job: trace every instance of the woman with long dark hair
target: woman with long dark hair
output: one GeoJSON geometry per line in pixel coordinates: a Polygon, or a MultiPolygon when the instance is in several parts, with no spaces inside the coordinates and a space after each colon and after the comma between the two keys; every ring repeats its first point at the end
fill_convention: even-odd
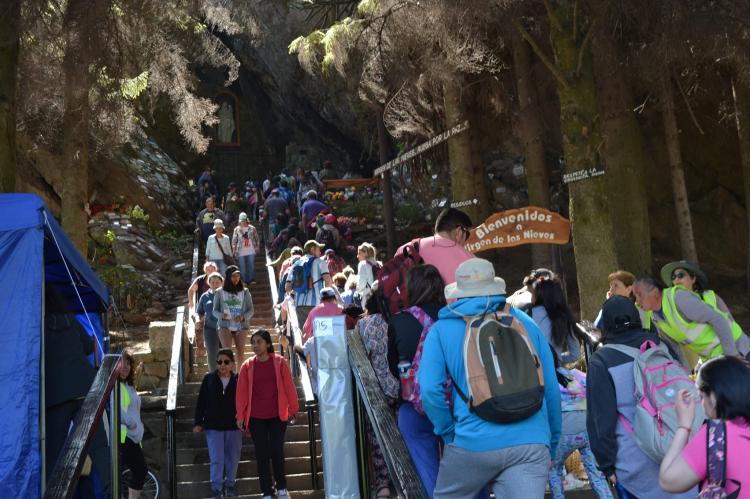
{"type": "Polygon", "coordinates": [[[251,295],[242,282],[240,270],[237,266],[231,265],[226,270],[226,276],[224,280],[222,289],[217,291],[213,302],[213,313],[218,320],[219,336],[223,348],[232,348],[232,342],[235,341],[237,362],[240,366],[244,360],[244,349],[251,319],[254,312],[253,304],[251,295]]]}
{"type": "Polygon", "coordinates": [[[293,423],[299,406],[296,390],[289,367],[283,356],[275,354],[270,334],[267,330],[258,330],[251,336],[251,343],[255,356],[242,364],[238,377],[236,401],[236,421],[239,429],[249,431],[254,441],[260,485],[264,499],[270,499],[274,494],[279,498],[288,497],[284,463],[284,438],[287,424],[293,423]],[[270,467],[273,461],[273,481],[270,467]]]}
{"type": "Polygon", "coordinates": [[[548,342],[553,348],[561,365],[568,364],[577,361],[580,356],[580,344],[576,332],[576,324],[563,292],[561,284],[556,278],[551,279],[542,277],[533,282],[532,289],[533,297],[531,315],[533,319],[545,336],[548,342]]]}
{"type": "Polygon", "coordinates": [[[120,454],[124,467],[129,469],[131,473],[128,485],[128,499],[136,499],[140,497],[147,473],[147,467],[141,446],[144,433],[144,427],[140,415],[141,401],[137,392],[133,385],[135,365],[134,359],[128,350],[123,350],[119,370],[120,394],[120,454]]]}
{"type": "Polygon", "coordinates": [[[676,408],[679,425],[671,445],[660,466],[659,480],[662,488],[670,492],[687,491],[702,481],[704,487],[717,476],[710,476],[709,463],[714,466],[720,459],[724,461],[726,497],[750,498],[750,467],[747,463],[747,458],[750,454],[750,365],[745,361],[736,357],[724,356],[709,360],[701,367],[696,384],[700,393],[700,401],[693,398],[687,390],[681,390],[676,399],[676,408]],[[701,403],[709,419],[690,440],[696,406],[701,403]]]}
{"type": "Polygon", "coordinates": [[[420,265],[410,269],[407,274],[407,291],[411,307],[392,317],[388,330],[388,340],[389,344],[388,359],[390,371],[396,378],[401,380],[401,397],[398,413],[398,425],[428,495],[432,499],[439,467],[439,440],[435,434],[433,425],[424,413],[414,406],[409,400],[409,391],[413,384],[418,361],[416,356],[423,330],[428,330],[438,318],[438,312],[446,303],[444,295],[444,282],[438,269],[432,265],[420,265]]]}

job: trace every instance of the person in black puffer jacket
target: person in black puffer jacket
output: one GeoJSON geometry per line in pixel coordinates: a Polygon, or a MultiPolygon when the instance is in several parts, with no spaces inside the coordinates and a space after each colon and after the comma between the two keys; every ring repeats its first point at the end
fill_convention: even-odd
{"type": "Polygon", "coordinates": [[[216,360],[218,367],[215,371],[206,374],[202,382],[196,406],[193,432],[198,433],[205,433],[209,452],[211,489],[214,499],[235,496],[235,482],[242,444],[242,432],[237,429],[235,417],[236,413],[235,399],[237,383],[237,375],[233,372],[234,356],[232,349],[219,349],[216,360]]]}

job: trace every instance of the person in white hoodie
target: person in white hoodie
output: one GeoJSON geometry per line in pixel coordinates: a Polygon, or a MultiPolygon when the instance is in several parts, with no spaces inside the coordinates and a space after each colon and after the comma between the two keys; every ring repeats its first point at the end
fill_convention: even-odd
{"type": "Polygon", "coordinates": [[[362,243],[358,248],[357,254],[358,264],[358,278],[357,291],[361,298],[361,303],[366,303],[372,291],[376,275],[382,266],[376,261],[376,249],[371,243],[362,243]]]}
{"type": "Polygon", "coordinates": [[[140,415],[141,402],[138,394],[133,385],[134,375],[134,359],[128,351],[123,350],[119,368],[120,390],[120,454],[124,467],[130,470],[130,480],[128,484],[128,499],[139,499],[147,474],[147,468],[141,445],[144,433],[144,428],[140,415]]]}

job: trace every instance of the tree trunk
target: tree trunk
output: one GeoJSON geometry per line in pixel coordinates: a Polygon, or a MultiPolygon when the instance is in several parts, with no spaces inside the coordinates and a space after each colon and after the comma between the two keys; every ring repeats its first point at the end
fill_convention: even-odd
{"type": "MultiPolygon", "coordinates": [[[[598,152],[601,142],[601,137],[597,117],[596,92],[590,51],[584,46],[585,37],[574,31],[574,24],[582,27],[583,19],[574,22],[576,10],[572,2],[566,0],[555,2],[545,2],[550,8],[550,35],[559,75],[556,75],[561,108],[561,122],[566,174],[596,167],[600,164],[598,152]]],[[[587,318],[595,317],[602,304],[608,274],[617,268],[616,251],[608,199],[608,182],[602,175],[569,183],[570,213],[580,301],[581,316],[587,318]]]]}
{"type": "MultiPolygon", "coordinates": [[[[394,254],[396,250],[395,221],[394,204],[393,199],[391,177],[391,171],[385,172],[381,180],[381,186],[383,193],[384,211],[383,215],[386,234],[387,256],[386,260],[391,258],[394,254]]],[[[378,139],[378,143],[380,164],[383,165],[389,161],[391,148],[390,141],[383,119],[383,109],[381,108],[376,112],[378,139]]]]}
{"type": "MultiPolygon", "coordinates": [[[[477,199],[476,181],[472,155],[472,139],[471,134],[476,132],[470,128],[448,140],[448,149],[450,166],[452,201],[459,202],[477,199]]],[[[462,94],[463,78],[458,78],[444,85],[444,100],[446,131],[469,118],[465,99],[462,94]]],[[[459,208],[469,215],[473,224],[477,225],[485,221],[481,217],[481,210],[476,203],[459,208]]]]}
{"type": "MultiPolygon", "coordinates": [[[[544,145],[544,129],[541,117],[538,96],[534,82],[531,77],[531,51],[529,45],[517,34],[512,38],[513,63],[517,86],[517,93],[519,108],[517,129],[524,148],[525,158],[525,168],[529,201],[529,205],[549,208],[549,174],[546,163],[544,145]]],[[[552,268],[552,245],[534,244],[531,246],[533,267],[538,268],[542,267],[552,268]]]]}
{"type": "MultiPolygon", "coordinates": [[[[732,89],[735,107],[735,116],[740,148],[746,213],[748,228],[748,240],[750,243],[750,91],[744,83],[732,79],[732,89]]],[[[747,267],[746,271],[747,289],[750,290],[750,247],[747,252],[747,267]]]]}
{"type": "Polygon", "coordinates": [[[615,242],[619,267],[638,275],[648,275],[651,270],[651,244],[647,194],[644,178],[643,165],[647,164],[641,130],[634,113],[633,97],[622,67],[619,63],[618,50],[611,36],[611,30],[606,26],[596,31],[598,35],[593,41],[592,47],[597,85],[597,96],[604,147],[606,171],[605,178],[608,189],[609,206],[613,225],[615,242]]]}
{"type": "Polygon", "coordinates": [[[88,146],[89,124],[89,93],[91,86],[91,79],[89,71],[90,51],[90,43],[91,4],[86,0],[69,0],[64,20],[64,29],[66,42],[64,62],[64,98],[65,104],[63,120],[63,152],[62,165],[65,179],[61,194],[61,209],[62,227],[84,257],[87,255],[87,233],[88,217],[87,213],[89,154],[88,146]]]}
{"type": "Polygon", "coordinates": [[[665,132],[665,137],[669,161],[672,186],[682,253],[682,257],[698,264],[698,257],[694,237],[680,145],[679,132],[676,119],[671,78],[667,73],[662,76],[660,84],[662,110],[665,132]]]}
{"type": "Polygon", "coordinates": [[[20,6],[22,0],[9,0],[4,7],[0,8],[0,192],[14,192],[16,176],[16,86],[19,44],[20,6]]]}

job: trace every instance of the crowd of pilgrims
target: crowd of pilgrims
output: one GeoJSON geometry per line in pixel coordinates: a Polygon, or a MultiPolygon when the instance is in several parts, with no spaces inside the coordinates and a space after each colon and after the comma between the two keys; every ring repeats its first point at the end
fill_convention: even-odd
{"type": "MultiPolygon", "coordinates": [[[[734,319],[728,306],[709,286],[707,275],[694,263],[682,260],[664,265],[658,278],[614,270],[603,287],[603,307],[590,328],[576,324],[559,278],[550,269],[531,270],[518,290],[510,293],[490,262],[464,249],[473,223],[463,211],[449,207],[437,217],[433,234],[411,241],[380,261],[375,247],[367,242],[356,246],[356,266],[347,265],[349,247],[336,226],[336,217],[322,201],[323,185],[313,171],[293,176],[283,174],[263,182],[248,182],[242,194],[230,183],[220,209],[204,174],[199,181],[204,208],[197,214],[196,229],[207,246],[204,273],[190,285],[189,304],[204,337],[209,361],[217,367],[204,378],[195,414],[195,431],[205,433],[209,448],[213,497],[233,497],[243,433],[249,433],[254,443],[263,497],[288,496],[284,466],[284,433],[300,408],[287,360],[274,351],[273,339],[267,330],[250,331],[255,253],[270,251],[278,278],[281,320],[286,322],[289,306],[294,306],[304,340],[291,351],[306,358],[317,391],[313,318],[344,314],[348,328],[358,331],[427,494],[437,498],[504,497],[542,498],[547,490],[557,499],[579,483],[564,463],[577,450],[593,493],[603,498],[750,497],[750,468],[742,459],[750,453],[750,338],[734,319]],[[483,363],[473,358],[467,340],[484,326],[498,332],[483,363]],[[515,403],[535,399],[536,406],[512,415],[508,405],[515,394],[515,403]],[[402,289],[381,286],[383,275],[402,276],[402,289]],[[501,350],[519,345],[513,338],[523,338],[520,356],[501,350]],[[243,351],[248,334],[255,356],[245,359],[243,351]],[[519,400],[515,386],[530,387],[519,400]],[[520,359],[533,358],[530,372],[520,359]]],[[[396,492],[377,439],[368,431],[375,497],[393,497],[396,492]]],[[[481,338],[476,340],[481,355],[486,354],[481,338]]]]}

